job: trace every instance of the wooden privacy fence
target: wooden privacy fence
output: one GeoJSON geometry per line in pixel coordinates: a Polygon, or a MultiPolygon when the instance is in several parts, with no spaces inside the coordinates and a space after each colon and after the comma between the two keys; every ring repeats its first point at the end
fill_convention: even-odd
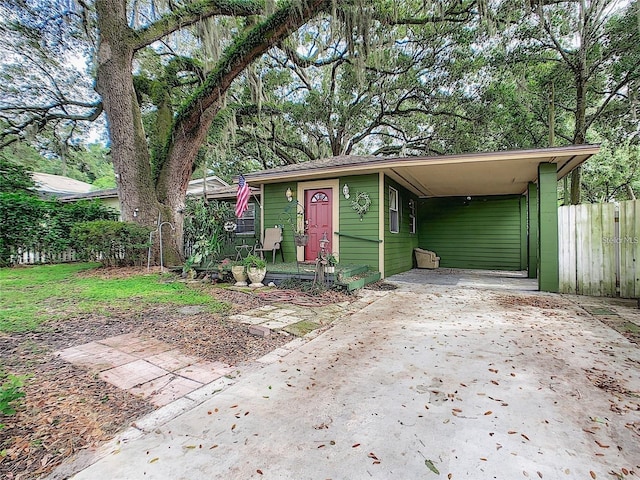
{"type": "Polygon", "coordinates": [[[597,296],[620,296],[626,298],[640,298],[640,199],[616,203],[590,204],[559,207],[559,270],[560,292],[597,296]]]}

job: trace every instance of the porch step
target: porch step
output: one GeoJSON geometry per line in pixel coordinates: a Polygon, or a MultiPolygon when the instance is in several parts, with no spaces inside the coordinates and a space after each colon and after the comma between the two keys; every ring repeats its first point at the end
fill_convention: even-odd
{"type": "Polygon", "coordinates": [[[337,282],[336,281],[336,285],[340,285],[348,291],[356,290],[362,288],[367,285],[373,283],[381,279],[381,273],[378,271],[373,271],[364,269],[366,270],[357,273],[357,274],[347,277],[343,276],[341,281],[337,282]]]}
{"type": "Polygon", "coordinates": [[[342,278],[345,278],[359,276],[364,273],[369,271],[369,267],[366,265],[341,265],[338,267],[341,274],[342,278]]]}

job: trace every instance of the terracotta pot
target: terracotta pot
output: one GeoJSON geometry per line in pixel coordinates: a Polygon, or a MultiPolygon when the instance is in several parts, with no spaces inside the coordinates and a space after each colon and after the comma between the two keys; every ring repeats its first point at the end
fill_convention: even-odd
{"type": "Polygon", "coordinates": [[[231,269],[232,274],[236,282],[233,286],[247,286],[247,275],[245,271],[244,266],[232,266],[231,269]]]}
{"type": "Polygon", "coordinates": [[[266,268],[249,267],[247,272],[249,277],[251,281],[250,287],[255,288],[263,287],[262,281],[266,275],[266,268]]]}

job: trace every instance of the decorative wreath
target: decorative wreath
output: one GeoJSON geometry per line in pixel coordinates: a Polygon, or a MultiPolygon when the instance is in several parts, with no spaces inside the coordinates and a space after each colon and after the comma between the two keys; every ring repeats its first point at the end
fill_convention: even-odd
{"type": "Polygon", "coordinates": [[[236,230],[237,229],[237,225],[236,223],[231,221],[227,221],[224,225],[224,230],[228,232],[232,232],[236,230]]]}
{"type": "Polygon", "coordinates": [[[363,216],[369,209],[371,205],[371,200],[367,192],[358,192],[354,199],[351,203],[352,208],[359,214],[361,221],[363,216]]]}

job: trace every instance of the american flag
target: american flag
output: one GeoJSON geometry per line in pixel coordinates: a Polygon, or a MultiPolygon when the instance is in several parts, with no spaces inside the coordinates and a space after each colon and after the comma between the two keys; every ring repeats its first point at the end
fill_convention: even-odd
{"type": "Polygon", "coordinates": [[[248,185],[243,175],[239,176],[237,195],[237,201],[235,211],[236,217],[238,218],[242,217],[243,213],[248,209],[248,203],[250,195],[250,190],[248,185]]]}

